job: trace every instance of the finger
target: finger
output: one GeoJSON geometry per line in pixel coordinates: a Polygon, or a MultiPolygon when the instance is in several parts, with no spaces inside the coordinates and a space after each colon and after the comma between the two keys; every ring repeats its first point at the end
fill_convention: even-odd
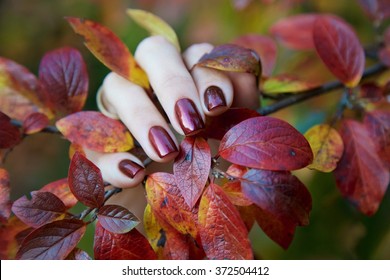
{"type": "Polygon", "coordinates": [[[193,135],[204,129],[204,115],[195,84],[182,59],[176,48],[162,36],[153,36],[145,39],[139,44],[135,54],[136,59],[140,65],[146,72],[153,88],[173,127],[178,133],[186,135],[193,135]]]}
{"type": "Polygon", "coordinates": [[[205,43],[201,44],[196,44],[191,46],[183,53],[183,57],[188,69],[192,69],[191,73],[197,88],[203,109],[204,113],[211,116],[218,115],[227,110],[231,105],[233,101],[233,87],[231,82],[224,72],[209,68],[194,66],[204,54],[209,52],[213,49],[212,45],[205,43]]]}
{"type": "Polygon", "coordinates": [[[115,73],[110,73],[105,79],[103,83],[103,102],[106,108],[117,115],[130,131],[135,138],[140,144],[146,153],[152,160],[160,162],[166,162],[172,160],[178,153],[178,146],[175,138],[164,118],[159,112],[146,93],[141,87],[130,82],[115,73]]]}
{"type": "Polygon", "coordinates": [[[86,149],[85,150],[86,156],[100,169],[102,174],[103,180],[111,184],[116,187],[123,188],[128,188],[137,186],[141,183],[145,175],[145,171],[141,161],[130,153],[101,153],[86,149]]]}

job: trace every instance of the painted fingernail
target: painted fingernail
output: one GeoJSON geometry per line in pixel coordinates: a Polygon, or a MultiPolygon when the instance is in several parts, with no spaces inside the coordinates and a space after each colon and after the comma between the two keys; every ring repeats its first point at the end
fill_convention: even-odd
{"type": "Polygon", "coordinates": [[[226,101],[224,95],[222,91],[219,87],[215,86],[211,86],[206,89],[204,97],[204,101],[208,111],[211,111],[216,108],[221,107],[225,107],[227,106],[226,101]]]}
{"type": "Polygon", "coordinates": [[[144,169],[142,166],[130,160],[126,159],[124,160],[122,160],[119,164],[119,169],[123,174],[132,179],[136,176],[137,173],[144,169]]]}
{"type": "Polygon", "coordinates": [[[187,98],[184,98],[177,101],[175,105],[175,112],[178,119],[180,125],[186,136],[196,134],[200,130],[204,128],[204,123],[193,101],[187,98]]]}
{"type": "Polygon", "coordinates": [[[174,152],[177,152],[178,150],[175,143],[171,137],[168,133],[163,127],[157,126],[153,126],[149,131],[148,137],[152,145],[160,158],[162,158],[174,152]]]}

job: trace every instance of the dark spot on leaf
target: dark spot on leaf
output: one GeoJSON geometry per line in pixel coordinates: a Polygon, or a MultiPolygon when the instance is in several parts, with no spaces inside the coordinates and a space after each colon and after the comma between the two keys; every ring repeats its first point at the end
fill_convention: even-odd
{"type": "Polygon", "coordinates": [[[166,206],[167,206],[168,202],[168,197],[166,197],[168,196],[164,197],[164,199],[161,204],[160,207],[162,208],[166,206]]]}
{"type": "Polygon", "coordinates": [[[185,161],[192,161],[192,150],[189,150],[185,157],[185,161]]]}
{"type": "Polygon", "coordinates": [[[291,157],[292,156],[296,156],[296,152],[295,151],[291,149],[290,152],[291,157]]]}
{"type": "Polygon", "coordinates": [[[157,246],[160,247],[164,247],[166,242],[166,234],[164,230],[162,229],[160,229],[160,237],[157,243],[157,246]]]}

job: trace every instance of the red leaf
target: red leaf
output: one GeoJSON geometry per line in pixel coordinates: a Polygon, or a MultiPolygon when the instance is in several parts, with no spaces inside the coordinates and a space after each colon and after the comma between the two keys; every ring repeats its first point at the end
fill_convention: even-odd
{"type": "MultiPolygon", "coordinates": [[[[233,180],[229,180],[222,185],[222,189],[223,189],[225,193],[229,198],[232,203],[237,206],[248,206],[252,204],[252,201],[247,198],[243,193],[242,190],[241,181],[237,179],[233,180]]],[[[229,175],[238,178],[240,178],[247,172],[248,168],[244,167],[234,164],[230,166],[226,172],[229,175]]]]}
{"type": "Polygon", "coordinates": [[[176,184],[175,178],[173,174],[158,172],[160,173],[154,173],[148,176],[145,187],[146,189],[148,203],[149,203],[154,211],[169,224],[181,233],[184,234],[189,234],[195,238],[196,238],[197,234],[196,222],[197,218],[195,209],[191,209],[185,201],[183,196],[180,190],[176,184]]]}
{"type": "Polygon", "coordinates": [[[9,218],[11,213],[11,209],[10,192],[9,175],[6,169],[0,168],[0,225],[6,223],[9,218]]]}
{"type": "Polygon", "coordinates": [[[49,192],[39,192],[35,191],[31,193],[31,200],[24,196],[15,201],[12,206],[12,210],[18,218],[28,225],[36,228],[42,226],[55,220],[65,215],[66,208],[64,204],[58,197],[53,194],[49,192]]]}
{"type": "Polygon", "coordinates": [[[332,73],[348,87],[354,87],[359,83],[363,73],[365,64],[365,58],[364,51],[354,30],[345,22],[341,19],[334,16],[318,16],[314,23],[313,36],[314,45],[318,54],[324,63],[332,73]]]}
{"type": "Polygon", "coordinates": [[[15,216],[11,216],[7,222],[7,223],[0,226],[0,260],[14,259],[17,251],[20,246],[18,237],[19,233],[26,230],[28,226],[21,221],[15,216]]]}
{"type": "Polygon", "coordinates": [[[272,171],[253,169],[247,172],[243,177],[242,184],[244,194],[250,199],[259,207],[269,215],[283,223],[289,223],[295,225],[303,226],[309,224],[309,216],[312,206],[312,202],[311,195],[303,184],[298,178],[288,172],[280,171],[272,171]]]}
{"type": "Polygon", "coordinates": [[[388,169],[390,169],[390,112],[377,110],[378,111],[367,112],[364,119],[364,123],[368,131],[369,135],[373,141],[376,147],[376,150],[379,156],[383,161],[388,169]]]}
{"type": "Polygon", "coordinates": [[[64,178],[50,183],[41,188],[39,191],[48,192],[50,192],[57,196],[65,205],[67,209],[71,208],[76,205],[78,201],[77,199],[70,190],[68,182],[68,178],[64,178]]]}
{"type": "Polygon", "coordinates": [[[277,48],[276,44],[275,44],[274,40],[269,37],[255,34],[250,34],[248,35],[244,35],[235,39],[233,42],[235,44],[253,50],[257,53],[260,58],[262,67],[262,75],[266,77],[271,76],[276,62],[277,48]]]}
{"type": "Polygon", "coordinates": [[[112,119],[98,112],[90,111],[83,111],[68,116],[57,121],[56,126],[67,139],[73,143],[98,152],[121,152],[130,150],[134,145],[132,137],[125,126],[120,121],[112,119]]]}
{"type": "Polygon", "coordinates": [[[364,99],[369,102],[376,103],[381,101],[384,99],[384,95],[385,91],[384,89],[374,82],[366,82],[363,84],[361,84],[359,93],[358,97],[364,99]]]}
{"type": "Polygon", "coordinates": [[[382,21],[390,17],[390,4],[388,0],[359,0],[359,4],[361,5],[363,9],[368,15],[370,17],[375,20],[380,21],[382,21]]]}
{"type": "Polygon", "coordinates": [[[37,229],[32,232],[24,239],[20,248],[16,256],[17,259],[55,260],[56,259],[65,259],[76,246],[84,234],[86,229],[86,225],[83,221],[74,219],[66,219],[52,222],[37,229]]]}
{"type": "Polygon", "coordinates": [[[344,120],[340,129],[340,134],[346,144],[343,156],[339,162],[337,167],[334,172],[337,186],[344,197],[348,198],[364,215],[373,215],[377,210],[386,191],[389,181],[389,174],[376,152],[376,148],[365,126],[362,124],[352,120],[344,120]]]}
{"type": "Polygon", "coordinates": [[[252,50],[241,47],[237,45],[231,44],[226,44],[224,45],[216,46],[211,52],[203,55],[195,66],[207,67],[224,71],[238,72],[251,73],[257,76],[261,74],[261,66],[260,59],[256,53],[252,50]]]}
{"type": "Polygon", "coordinates": [[[281,19],[271,27],[270,31],[272,35],[284,45],[289,48],[299,50],[305,50],[314,48],[313,37],[312,38],[313,30],[313,25],[318,15],[316,14],[301,14],[303,15],[292,16],[285,18],[281,19]]]}
{"type": "Polygon", "coordinates": [[[74,248],[71,253],[66,257],[66,260],[91,260],[91,257],[84,251],[78,248],[74,248]]]}
{"type": "Polygon", "coordinates": [[[255,211],[259,208],[254,204],[252,203],[251,205],[247,206],[236,206],[240,214],[240,216],[244,223],[249,233],[252,228],[255,222],[255,211]]]}
{"type": "Polygon", "coordinates": [[[127,209],[121,206],[117,205],[105,205],[100,208],[97,214],[100,223],[102,227],[111,232],[121,234],[128,232],[137,226],[140,222],[137,217],[133,214],[127,209]]]}
{"type": "Polygon", "coordinates": [[[76,153],[73,157],[70,165],[68,179],[70,189],[77,199],[84,204],[89,207],[93,208],[97,208],[103,205],[104,201],[104,185],[101,173],[98,167],[96,166],[84,156],[78,153],[76,153]]]}
{"type": "Polygon", "coordinates": [[[0,113],[0,149],[6,149],[11,148],[15,146],[20,143],[21,139],[21,136],[18,128],[12,125],[8,116],[1,112],[0,113]]]}
{"type": "Polygon", "coordinates": [[[37,112],[29,115],[23,122],[23,130],[24,134],[29,134],[27,135],[33,134],[39,132],[45,128],[49,123],[49,120],[47,116],[41,113],[37,112]]]}
{"type": "Polygon", "coordinates": [[[311,163],[313,156],[310,146],[306,139],[296,129],[286,122],[272,117],[255,117],[244,121],[235,126],[228,131],[223,138],[220,144],[219,153],[221,157],[233,163],[249,167],[272,170],[293,170],[302,168],[311,163]]]}
{"type": "Polygon", "coordinates": [[[260,116],[256,111],[245,108],[231,108],[227,110],[227,111],[220,115],[207,118],[206,123],[206,128],[204,134],[205,138],[211,138],[221,140],[228,130],[239,123],[247,119],[255,117],[260,116]]]}
{"type": "Polygon", "coordinates": [[[211,184],[205,191],[201,198],[198,217],[199,221],[199,232],[203,248],[206,254],[209,259],[217,259],[221,260],[230,259],[253,259],[253,256],[250,242],[248,238],[248,232],[245,225],[241,219],[239,212],[230,201],[221,188],[215,184],[211,184]]]}
{"type": "Polygon", "coordinates": [[[200,137],[187,137],[180,143],[180,153],[175,159],[173,167],[175,178],[179,189],[186,202],[190,206],[191,210],[197,202],[205,186],[209,175],[211,164],[211,153],[210,148],[206,140],[200,137]]]}
{"type": "Polygon", "coordinates": [[[131,231],[124,234],[115,234],[108,231],[103,228],[99,222],[98,222],[95,229],[94,246],[94,255],[96,260],[152,260],[157,258],[147,239],[140,233],[135,229],[131,230],[131,231]]]}
{"type": "Polygon", "coordinates": [[[88,92],[88,76],[85,63],[79,51],[73,48],[65,47],[46,53],[42,59],[39,68],[39,78],[47,93],[48,105],[58,115],[67,115],[81,110],[85,103],[88,92]]]}

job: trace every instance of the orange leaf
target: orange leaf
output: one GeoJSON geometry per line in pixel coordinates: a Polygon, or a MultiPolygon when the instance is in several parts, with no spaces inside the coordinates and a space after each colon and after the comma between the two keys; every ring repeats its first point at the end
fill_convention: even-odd
{"type": "Polygon", "coordinates": [[[8,222],[0,227],[0,260],[14,259],[18,250],[19,246],[16,236],[21,232],[29,227],[21,221],[15,216],[12,216],[8,221],[8,222]]]}
{"type": "Polygon", "coordinates": [[[98,112],[88,111],[83,111],[68,116],[57,121],[56,126],[65,137],[73,143],[80,145],[92,150],[100,152],[121,152],[130,150],[134,145],[132,137],[125,126],[120,121],[109,118],[98,112]]]}
{"type": "Polygon", "coordinates": [[[312,149],[314,157],[313,162],[307,167],[314,169],[324,172],[330,172],[334,170],[343,153],[344,148],[344,144],[342,139],[338,132],[333,128],[326,124],[314,126],[307,131],[304,135],[308,141],[312,149]]]}
{"type": "Polygon", "coordinates": [[[139,85],[145,89],[149,89],[149,82],[145,72],[140,67],[136,62],[133,56],[123,42],[110,30],[108,28],[93,21],[72,17],[66,17],[67,20],[75,32],[84,38],[86,47],[93,53],[93,55],[112,71],[122,76],[132,82],[139,85]]]}
{"type": "Polygon", "coordinates": [[[221,188],[215,184],[211,184],[204,192],[199,206],[198,223],[199,232],[203,248],[206,254],[209,259],[217,259],[221,260],[232,259],[253,259],[253,256],[250,242],[248,238],[248,232],[244,223],[242,220],[238,211],[230,201],[221,188]]]}
{"type": "MultiPolygon", "coordinates": [[[[252,204],[252,201],[247,198],[242,191],[242,188],[240,180],[236,179],[237,180],[229,180],[222,185],[222,188],[233,204],[239,206],[248,206],[252,204]]],[[[225,172],[229,175],[235,177],[240,178],[247,172],[248,168],[241,166],[233,164],[228,168],[229,169],[225,172]]]]}
{"type": "Polygon", "coordinates": [[[67,209],[71,208],[76,205],[78,201],[77,199],[70,190],[68,182],[68,178],[64,178],[50,183],[41,188],[39,191],[46,192],[50,192],[57,196],[65,205],[67,209]]]}

